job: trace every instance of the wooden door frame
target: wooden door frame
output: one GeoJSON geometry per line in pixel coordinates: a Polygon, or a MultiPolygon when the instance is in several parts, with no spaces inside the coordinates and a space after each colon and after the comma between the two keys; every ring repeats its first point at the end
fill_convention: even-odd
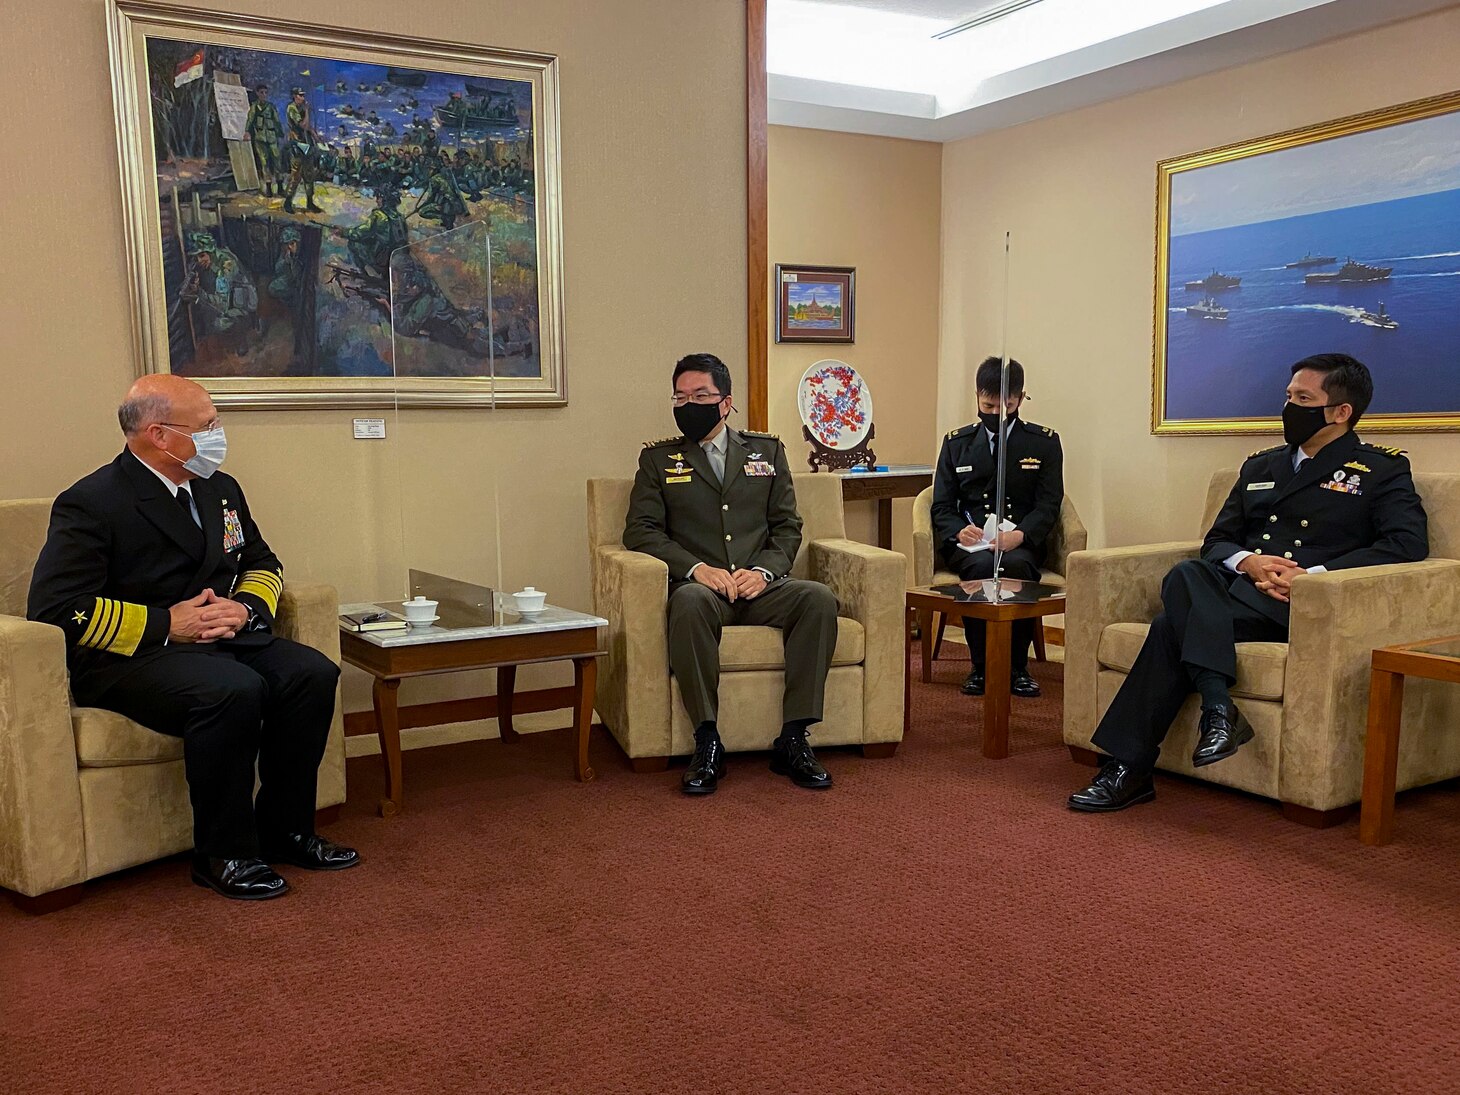
{"type": "Polygon", "coordinates": [[[746,0],[747,204],[747,415],[749,429],[763,431],[768,428],[768,339],[769,335],[768,184],[767,156],[768,126],[766,47],[766,0],[746,0]]]}

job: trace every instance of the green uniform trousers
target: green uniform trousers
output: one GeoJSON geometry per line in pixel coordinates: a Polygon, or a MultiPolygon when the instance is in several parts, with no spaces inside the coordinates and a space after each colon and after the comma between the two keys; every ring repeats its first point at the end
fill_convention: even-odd
{"type": "Polygon", "coordinates": [[[798,720],[817,722],[822,718],[826,676],[830,668],[838,632],[836,598],[828,587],[815,581],[784,579],[771,584],[755,599],[731,601],[692,580],[675,583],[669,594],[667,631],[671,671],[678,681],[685,708],[694,726],[717,720],[720,669],[719,644],[722,628],[728,625],[761,625],[782,629],[785,652],[785,682],[783,700],[783,723],[798,720]]]}

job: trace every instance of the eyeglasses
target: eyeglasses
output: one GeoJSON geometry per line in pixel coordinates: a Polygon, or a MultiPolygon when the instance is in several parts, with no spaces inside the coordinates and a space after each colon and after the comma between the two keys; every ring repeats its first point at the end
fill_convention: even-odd
{"type": "Polygon", "coordinates": [[[727,397],[719,393],[698,392],[688,395],[677,393],[672,396],[671,400],[674,407],[681,407],[690,402],[700,405],[711,405],[719,402],[727,397]]]}
{"type": "Polygon", "coordinates": [[[158,422],[159,425],[185,430],[190,433],[197,432],[207,432],[218,429],[222,426],[221,418],[216,416],[207,423],[201,426],[170,422],[158,422]]]}

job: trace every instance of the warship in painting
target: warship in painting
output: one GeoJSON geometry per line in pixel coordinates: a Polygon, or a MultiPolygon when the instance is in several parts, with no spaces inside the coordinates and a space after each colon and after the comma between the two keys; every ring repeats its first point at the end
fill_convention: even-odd
{"type": "Polygon", "coordinates": [[[1380,301],[1377,312],[1362,310],[1357,322],[1369,326],[1381,329],[1390,330],[1397,329],[1399,324],[1386,310],[1384,303],[1380,301]]]}
{"type": "Polygon", "coordinates": [[[1389,279],[1393,268],[1372,266],[1349,258],[1337,272],[1312,273],[1305,275],[1305,284],[1362,283],[1380,281],[1389,279]]]}
{"type": "Polygon", "coordinates": [[[1212,296],[1206,296],[1198,304],[1189,306],[1185,309],[1187,314],[1204,320],[1223,321],[1227,320],[1229,315],[1229,309],[1218,304],[1212,296]]]}
{"type": "Polygon", "coordinates": [[[1331,265],[1337,262],[1336,256],[1316,256],[1309,252],[1299,260],[1285,264],[1285,269],[1295,269],[1331,265]]]}
{"type": "Polygon", "coordinates": [[[1214,269],[1207,277],[1197,280],[1187,282],[1184,287],[1189,291],[1204,291],[1209,294],[1219,291],[1236,288],[1240,286],[1242,279],[1221,273],[1214,269]]]}

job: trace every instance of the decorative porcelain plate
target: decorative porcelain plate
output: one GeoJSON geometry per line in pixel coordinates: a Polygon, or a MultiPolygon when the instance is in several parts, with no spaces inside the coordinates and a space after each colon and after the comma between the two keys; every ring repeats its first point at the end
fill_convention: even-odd
{"type": "Polygon", "coordinates": [[[825,359],[812,365],[801,378],[798,389],[798,402],[801,419],[818,443],[826,448],[838,451],[853,450],[866,439],[873,421],[873,405],[869,388],[854,368],[839,360],[825,359]]]}

